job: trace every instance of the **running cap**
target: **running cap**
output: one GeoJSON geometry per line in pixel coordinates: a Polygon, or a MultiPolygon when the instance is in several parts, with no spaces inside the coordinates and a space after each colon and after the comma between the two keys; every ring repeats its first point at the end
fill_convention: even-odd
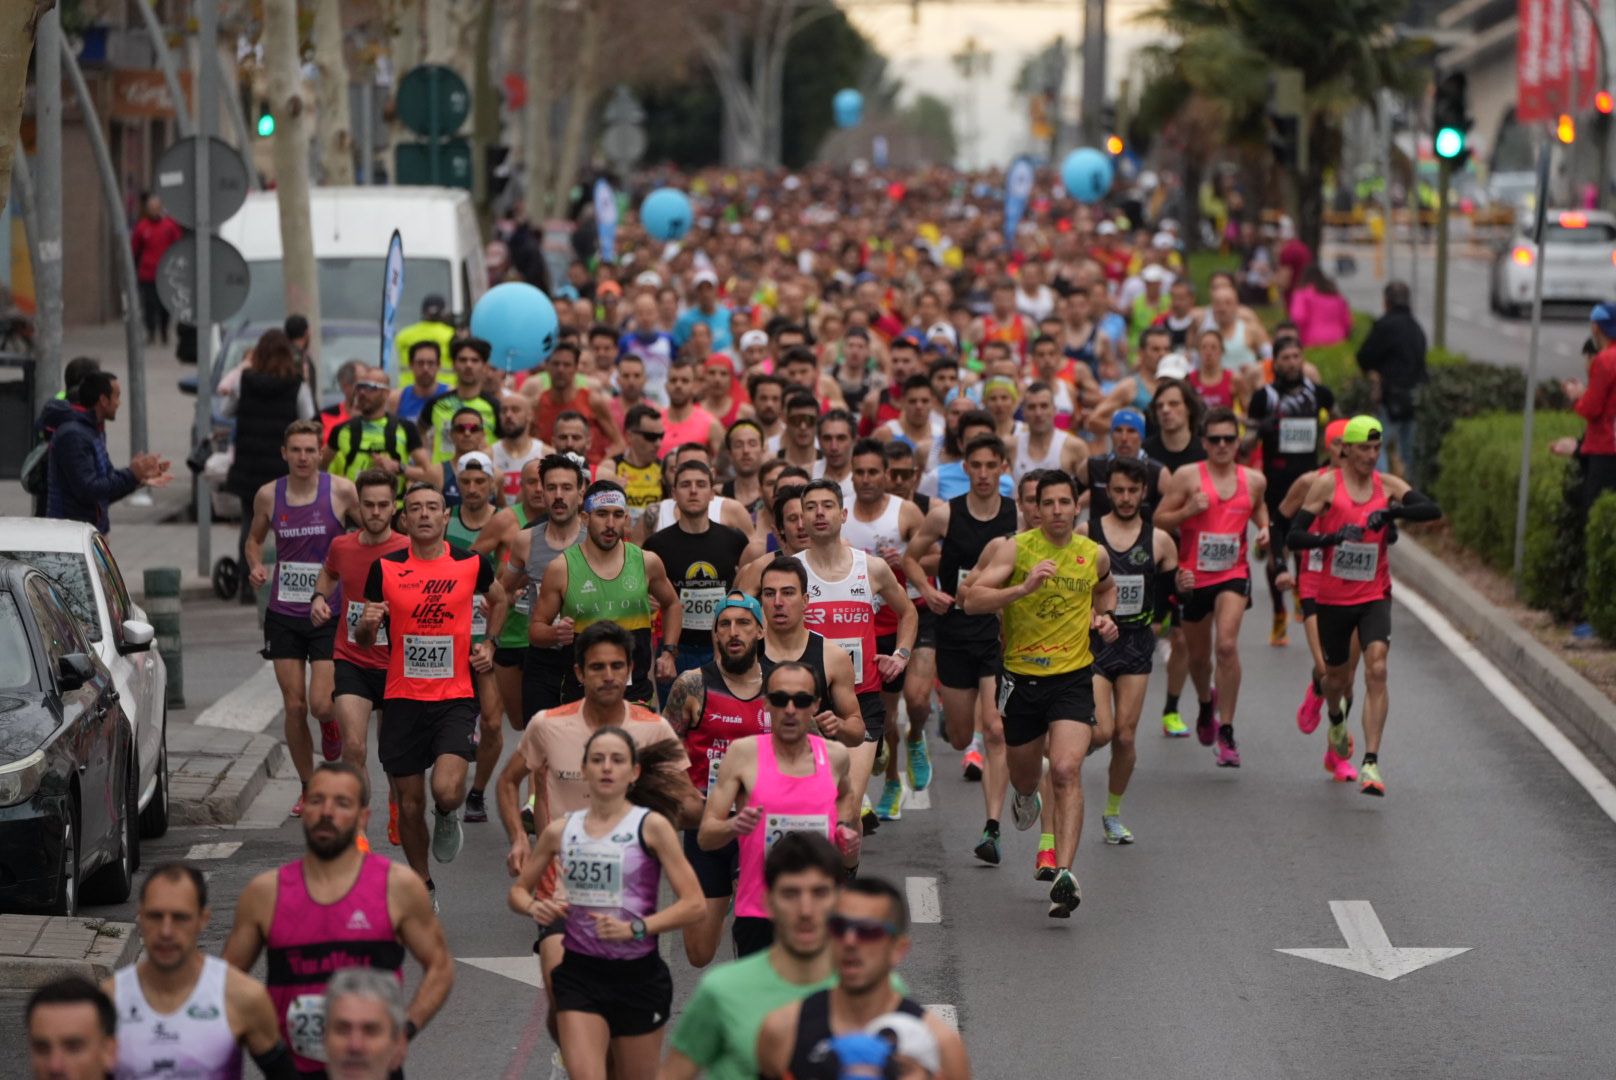
{"type": "Polygon", "coordinates": [[[608,489],[595,492],[585,500],[583,508],[585,513],[591,513],[598,509],[619,508],[627,509],[626,497],[623,491],[618,489],[608,489]]]}
{"type": "Polygon", "coordinates": [[[733,371],[734,366],[728,355],[722,352],[715,352],[708,355],[703,364],[704,367],[708,367],[721,368],[733,371]]]}
{"type": "Polygon", "coordinates": [[[1342,435],[1343,444],[1360,444],[1381,438],[1383,430],[1381,422],[1373,416],[1359,415],[1348,421],[1342,435]]]}
{"type": "Polygon", "coordinates": [[[936,1038],[923,1019],[905,1013],[893,1012],[877,1018],[865,1027],[865,1034],[878,1038],[889,1045],[895,1057],[908,1059],[932,1075],[941,1069],[940,1050],[936,1038]]]}
{"type": "Polygon", "coordinates": [[[1592,310],[1589,317],[1591,322],[1596,326],[1608,337],[1616,337],[1616,304],[1602,303],[1595,306],[1592,310]]]}
{"type": "Polygon", "coordinates": [[[469,469],[476,469],[492,475],[494,469],[490,456],[481,451],[470,451],[460,457],[456,463],[457,471],[465,471],[469,469]]]}
{"type": "Polygon", "coordinates": [[[1187,379],[1193,369],[1188,359],[1181,353],[1173,353],[1165,357],[1158,363],[1157,372],[1158,379],[1187,379]]]}
{"type": "Polygon", "coordinates": [[[652,270],[646,270],[636,276],[635,281],[635,286],[658,288],[662,285],[662,279],[659,273],[652,270]]]}
{"type": "Polygon", "coordinates": [[[1143,438],[1146,433],[1146,425],[1144,417],[1137,411],[1133,409],[1120,409],[1113,416],[1111,423],[1112,430],[1123,427],[1132,428],[1143,438]]]}
{"type": "Polygon", "coordinates": [[[1162,266],[1152,264],[1141,269],[1140,280],[1146,283],[1165,283],[1172,277],[1171,273],[1162,266]]]}
{"type": "Polygon", "coordinates": [[[741,335],[739,346],[741,350],[756,347],[768,348],[769,342],[768,336],[763,330],[753,329],[747,331],[741,335]]]}
{"type": "Polygon", "coordinates": [[[1337,418],[1328,424],[1325,431],[1325,441],[1327,445],[1343,438],[1350,421],[1345,418],[1337,418]]]}
{"type": "Polygon", "coordinates": [[[753,616],[760,627],[764,625],[763,612],[760,602],[756,598],[743,593],[728,595],[714,614],[714,621],[725,610],[731,608],[743,609],[753,616]]]}
{"type": "Polygon", "coordinates": [[[951,346],[958,346],[958,336],[954,327],[946,322],[940,321],[933,324],[926,332],[926,337],[929,341],[936,338],[944,338],[951,346]]]}
{"type": "Polygon", "coordinates": [[[692,281],[693,287],[698,287],[705,284],[716,287],[718,284],[718,278],[716,273],[710,269],[703,269],[697,271],[694,275],[692,281]]]}
{"type": "Polygon", "coordinates": [[[615,280],[609,279],[598,283],[595,290],[598,297],[603,297],[609,295],[622,296],[622,285],[615,280]]]}

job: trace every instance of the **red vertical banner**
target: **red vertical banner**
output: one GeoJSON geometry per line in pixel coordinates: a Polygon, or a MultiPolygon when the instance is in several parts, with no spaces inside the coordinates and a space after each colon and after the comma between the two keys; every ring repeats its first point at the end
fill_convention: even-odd
{"type": "Polygon", "coordinates": [[[1571,26],[1569,10],[1573,0],[1541,0],[1544,9],[1542,19],[1543,32],[1539,42],[1541,82],[1546,120],[1567,111],[1569,104],[1569,41],[1571,26]]]}
{"type": "Polygon", "coordinates": [[[1575,0],[1568,0],[1571,16],[1571,55],[1574,59],[1575,79],[1575,110],[1586,111],[1593,108],[1594,98],[1598,90],[1599,68],[1597,52],[1597,38],[1592,16],[1587,7],[1575,0]]]}
{"type": "Polygon", "coordinates": [[[1549,0],[1518,0],[1517,93],[1516,119],[1522,123],[1534,123],[1548,120],[1549,111],[1545,96],[1543,61],[1547,11],[1549,0]]]}

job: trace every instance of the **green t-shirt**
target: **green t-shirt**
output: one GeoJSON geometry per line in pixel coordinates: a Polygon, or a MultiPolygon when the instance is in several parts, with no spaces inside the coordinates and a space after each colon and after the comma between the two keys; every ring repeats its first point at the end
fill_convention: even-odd
{"type": "Polygon", "coordinates": [[[423,433],[431,431],[435,438],[432,457],[434,463],[446,462],[454,458],[454,447],[450,431],[455,413],[462,408],[472,408],[483,418],[486,438],[490,445],[497,436],[498,403],[483,392],[470,399],[464,399],[455,391],[446,391],[424,407],[419,423],[423,433]]]}
{"type": "MultiPolygon", "coordinates": [[[[701,1068],[708,1080],[757,1080],[756,1043],[762,1023],[771,1011],[835,985],[835,975],[804,986],[783,980],[770,962],[771,950],[766,950],[715,968],[706,973],[684,1009],[670,1046],[701,1068]]],[[[906,994],[908,987],[895,972],[892,977],[894,989],[906,994]]]]}

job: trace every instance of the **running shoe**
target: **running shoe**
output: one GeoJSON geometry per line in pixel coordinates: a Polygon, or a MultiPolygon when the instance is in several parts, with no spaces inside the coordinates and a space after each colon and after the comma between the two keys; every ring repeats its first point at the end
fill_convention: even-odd
{"type": "Polygon", "coordinates": [[[1378,762],[1365,762],[1362,766],[1359,773],[1361,780],[1360,790],[1362,794],[1380,797],[1385,796],[1385,786],[1378,768],[1378,762]]]}
{"type": "Polygon", "coordinates": [[[322,756],[326,762],[336,762],[341,756],[342,744],[340,729],[336,721],[325,721],[320,723],[322,756]]]}
{"type": "Polygon", "coordinates": [[[907,742],[907,771],[912,789],[916,791],[923,791],[929,786],[932,776],[932,765],[929,754],[929,745],[923,733],[919,740],[907,742]]]}
{"type": "Polygon", "coordinates": [[[302,814],[304,806],[304,797],[301,793],[290,811],[290,817],[300,818],[302,814]]]}
{"type": "Polygon", "coordinates": [[[536,796],[531,794],[521,810],[521,816],[524,829],[528,835],[536,835],[536,821],[535,816],[536,796]]]}
{"type": "Polygon", "coordinates": [[[1353,752],[1354,740],[1345,722],[1338,725],[1333,723],[1327,727],[1327,741],[1335,757],[1351,759],[1353,752]]]}
{"type": "Polygon", "coordinates": [[[434,806],[434,827],[431,847],[434,858],[441,863],[450,863],[458,856],[463,844],[464,834],[458,814],[453,811],[445,813],[434,806]]]}
{"type": "Polygon", "coordinates": [[[983,756],[976,746],[969,746],[963,755],[962,764],[963,777],[966,781],[974,782],[981,781],[985,762],[983,756]]]}
{"type": "Polygon", "coordinates": [[[397,801],[389,797],[388,836],[389,842],[394,846],[401,846],[401,841],[399,826],[399,814],[397,801]]]}
{"type": "Polygon", "coordinates": [[[975,857],[982,861],[991,865],[999,865],[1001,856],[999,835],[985,828],[979,841],[974,850],[975,857]]]}
{"type": "Polygon", "coordinates": [[[426,883],[431,901],[433,910],[435,915],[440,914],[439,904],[437,899],[435,882],[428,880],[426,883]]]}
{"type": "Polygon", "coordinates": [[[1081,903],[1081,888],[1069,869],[1059,869],[1049,894],[1051,905],[1048,915],[1052,918],[1069,918],[1071,914],[1081,903]]]}
{"type": "Polygon", "coordinates": [[[1227,767],[1238,768],[1241,764],[1241,759],[1232,734],[1232,728],[1226,734],[1224,729],[1221,725],[1217,734],[1216,764],[1220,767],[1227,767]]]}
{"type": "Polygon", "coordinates": [[[1324,760],[1324,770],[1331,774],[1333,781],[1345,783],[1357,780],[1357,771],[1352,762],[1353,739],[1349,732],[1344,754],[1338,753],[1335,746],[1327,740],[1327,748],[1324,760]]]}
{"type": "Polygon", "coordinates": [[[875,807],[875,815],[882,820],[895,821],[901,819],[902,811],[903,785],[900,781],[888,780],[884,784],[882,793],[875,807]]]}
{"type": "Polygon", "coordinates": [[[469,791],[467,797],[465,805],[464,821],[468,823],[482,823],[488,820],[484,793],[477,791],[469,791]]]}
{"type": "Polygon", "coordinates": [[[1057,872],[1055,853],[1053,848],[1041,848],[1037,853],[1035,861],[1035,880],[1045,882],[1054,880],[1057,872]]]}
{"type": "Polygon", "coordinates": [[[371,846],[367,836],[362,832],[357,834],[356,839],[356,846],[361,853],[368,854],[371,852],[371,846]]]}
{"type": "Polygon", "coordinates": [[[1134,843],[1134,837],[1130,830],[1120,821],[1120,817],[1112,815],[1104,815],[1101,820],[1107,845],[1127,845],[1134,843]]]}
{"type": "Polygon", "coordinates": [[[1164,737],[1183,738],[1189,736],[1189,729],[1185,724],[1180,713],[1176,711],[1164,713],[1161,717],[1164,737]]]}
{"type": "Polygon", "coordinates": [[[1215,687],[1212,692],[1209,704],[1205,709],[1199,710],[1196,723],[1196,735],[1202,746],[1210,746],[1214,744],[1219,726],[1217,704],[1217,693],[1215,687]]]}
{"type": "Polygon", "coordinates": [[[861,811],[861,825],[862,835],[869,836],[875,833],[880,826],[880,820],[866,798],[861,811]]]}
{"type": "Polygon", "coordinates": [[[1269,644],[1274,647],[1288,647],[1288,629],[1289,619],[1283,611],[1273,616],[1269,644]]]}
{"type": "Polygon", "coordinates": [[[1313,681],[1309,678],[1303,700],[1296,713],[1296,722],[1300,731],[1305,734],[1313,734],[1321,720],[1324,701],[1315,689],[1313,681]]]}
{"type": "Polygon", "coordinates": [[[1012,803],[1014,823],[1018,831],[1025,831],[1038,824],[1042,810],[1041,796],[1036,790],[1030,794],[1024,795],[1018,792],[1014,796],[1012,803]]]}

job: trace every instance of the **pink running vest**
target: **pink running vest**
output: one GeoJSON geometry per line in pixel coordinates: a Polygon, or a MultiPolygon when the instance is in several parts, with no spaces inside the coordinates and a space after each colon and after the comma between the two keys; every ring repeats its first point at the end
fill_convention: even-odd
{"type": "Polygon", "coordinates": [[[823,738],[808,734],[814,768],[812,775],[800,777],[781,774],[776,763],[773,736],[758,738],[757,782],[746,803],[759,809],[763,819],[751,833],[739,838],[739,871],[735,907],[736,916],[770,918],[765,900],[764,861],[772,844],[788,832],[817,832],[835,842],[837,784],[823,738]]]}

